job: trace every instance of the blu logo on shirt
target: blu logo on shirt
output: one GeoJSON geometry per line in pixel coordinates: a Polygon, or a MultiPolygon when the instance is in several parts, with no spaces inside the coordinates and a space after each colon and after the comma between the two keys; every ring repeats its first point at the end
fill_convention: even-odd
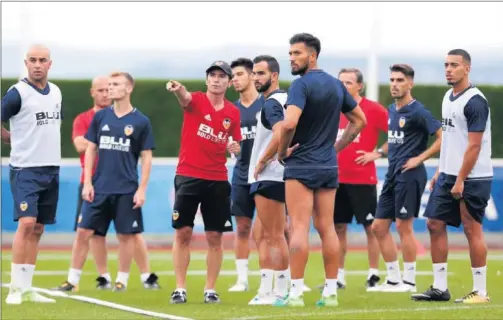
{"type": "Polygon", "coordinates": [[[113,150],[125,152],[129,152],[131,143],[130,139],[126,139],[121,137],[118,138],[113,136],[109,136],[101,135],[100,138],[99,149],[113,150]]]}

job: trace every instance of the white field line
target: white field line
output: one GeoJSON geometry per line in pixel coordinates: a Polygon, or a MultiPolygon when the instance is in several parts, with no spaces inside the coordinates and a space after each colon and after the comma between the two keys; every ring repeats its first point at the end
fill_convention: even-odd
{"type": "MultiPolygon", "coordinates": [[[[38,261],[46,260],[51,261],[64,260],[69,261],[71,258],[71,252],[66,253],[40,253],[37,258],[38,261]]],[[[172,261],[172,256],[170,251],[165,253],[149,253],[149,261],[172,261]]],[[[449,255],[449,261],[459,260],[463,261],[469,259],[469,253],[454,253],[449,255]]],[[[191,253],[191,261],[206,261],[206,253],[191,253]]],[[[487,258],[488,260],[499,261],[503,261],[503,254],[489,253],[487,258]]],[[[350,260],[362,259],[367,260],[367,254],[350,254],[346,259],[350,260]]],[[[236,256],[232,253],[226,253],[224,256],[224,260],[229,261],[234,261],[236,256]]],[[[431,258],[429,254],[422,256],[418,256],[416,260],[430,260],[431,258]]],[[[9,254],[2,254],[2,260],[6,260],[10,261],[13,255],[9,254]]],[[[254,260],[258,258],[257,253],[251,253],[249,257],[250,260],[254,260]]],[[[118,255],[115,253],[110,253],[108,256],[109,259],[117,259],[118,255]]]]}
{"type": "MultiPolygon", "coordinates": [[[[152,317],[164,319],[179,320],[193,320],[189,318],[181,317],[175,315],[162,313],[140,309],[119,304],[98,299],[79,295],[70,295],[63,292],[34,287],[33,290],[53,297],[64,298],[85,302],[102,306],[120,310],[132,313],[140,314],[152,317]]],[[[3,287],[9,287],[9,284],[3,283],[0,285],[3,287]]]]}
{"type": "MultiPolygon", "coordinates": [[[[34,275],[39,276],[53,276],[66,275],[68,274],[68,270],[36,270],[34,275]]],[[[359,276],[368,274],[368,270],[346,270],[344,275],[353,276],[359,276]]],[[[189,270],[186,275],[197,276],[205,276],[208,272],[205,270],[189,270]]],[[[238,273],[234,270],[221,270],[219,276],[234,276],[238,273]]],[[[158,275],[166,275],[171,276],[175,275],[173,270],[167,270],[163,271],[156,271],[155,273],[158,275]]],[[[430,276],[434,274],[430,271],[416,271],[416,276],[430,276]]],[[[257,271],[249,271],[249,276],[259,276],[261,272],[257,271]]],[[[82,275],[90,275],[95,276],[95,273],[91,272],[83,272],[82,275]]],[[[11,275],[9,271],[2,272],[7,275],[11,275]]],[[[449,275],[454,275],[454,272],[448,272],[449,275]]]]}
{"type": "Polygon", "coordinates": [[[392,313],[403,312],[409,315],[414,312],[433,311],[440,311],[466,309],[499,309],[503,308],[502,304],[475,305],[465,306],[460,305],[458,306],[451,306],[437,307],[431,304],[426,307],[409,308],[383,309],[352,309],[337,311],[333,309],[330,311],[326,311],[306,313],[287,313],[262,316],[243,317],[237,318],[233,318],[230,320],[250,320],[271,319],[286,318],[315,317],[320,318],[323,316],[330,316],[335,319],[336,316],[341,315],[353,315],[373,313],[392,313]]]}

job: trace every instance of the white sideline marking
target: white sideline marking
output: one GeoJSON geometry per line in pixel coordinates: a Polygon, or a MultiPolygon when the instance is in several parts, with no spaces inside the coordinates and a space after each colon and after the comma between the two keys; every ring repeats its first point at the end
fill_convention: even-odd
{"type": "MultiPolygon", "coordinates": [[[[37,261],[51,261],[64,260],[68,261],[71,257],[71,253],[40,253],[37,257],[37,261]]],[[[173,261],[172,256],[170,251],[165,253],[149,253],[149,261],[173,261]]],[[[449,261],[463,261],[469,259],[468,253],[453,253],[448,256],[449,261]]],[[[206,261],[206,253],[191,253],[191,261],[206,261]]],[[[503,254],[491,253],[487,257],[488,260],[499,261],[503,261],[503,254]]],[[[347,259],[368,259],[366,254],[350,254],[347,259]]],[[[236,256],[232,253],[227,253],[223,255],[225,261],[234,261],[236,256]]],[[[417,260],[431,260],[430,254],[425,254],[427,255],[417,257],[417,260]]],[[[6,260],[10,261],[12,258],[12,254],[2,254],[2,260],[6,260]]],[[[107,255],[109,259],[116,259],[119,257],[115,252],[107,255]]],[[[251,253],[248,260],[254,260],[258,258],[257,253],[251,253]]]]}
{"type": "MultiPolygon", "coordinates": [[[[46,276],[67,275],[69,271],[65,270],[38,270],[34,272],[34,275],[39,276],[46,276]]],[[[368,275],[368,270],[347,270],[344,275],[368,275]]],[[[199,276],[206,276],[207,272],[206,270],[189,270],[186,275],[199,276]]],[[[234,276],[238,273],[234,270],[221,270],[219,276],[234,276]]],[[[163,271],[154,272],[158,275],[175,275],[174,270],[167,270],[163,271]]],[[[416,276],[429,276],[434,274],[430,271],[416,271],[416,276]]],[[[261,272],[257,271],[249,271],[249,276],[259,276],[261,272]]],[[[95,273],[89,272],[83,272],[82,275],[95,275],[95,273]]],[[[4,270],[4,274],[10,275],[10,272],[4,270]]],[[[448,272],[448,275],[454,275],[454,272],[448,272]]],[[[384,273],[385,271],[380,270],[384,273]]]]}
{"type": "MultiPolygon", "coordinates": [[[[453,306],[439,307],[435,307],[433,304],[427,307],[409,308],[385,309],[353,309],[337,311],[325,312],[297,313],[289,313],[285,312],[282,314],[277,314],[265,316],[242,317],[238,318],[231,318],[231,320],[248,320],[271,319],[284,318],[313,317],[326,316],[349,315],[373,313],[382,313],[411,312],[434,311],[450,310],[469,309],[495,309],[502,308],[503,305],[488,304],[488,305],[453,306]]],[[[288,308],[286,309],[292,310],[292,308],[288,308]]]]}
{"type": "MultiPolygon", "coordinates": [[[[178,320],[194,320],[189,318],[181,317],[175,315],[167,314],[145,310],[102,300],[97,299],[89,297],[77,295],[70,295],[63,292],[58,291],[54,291],[46,289],[33,287],[34,291],[38,292],[54,297],[66,298],[94,304],[124,311],[163,319],[178,320]]],[[[9,284],[2,283],[1,286],[4,287],[9,287],[9,284]]]]}

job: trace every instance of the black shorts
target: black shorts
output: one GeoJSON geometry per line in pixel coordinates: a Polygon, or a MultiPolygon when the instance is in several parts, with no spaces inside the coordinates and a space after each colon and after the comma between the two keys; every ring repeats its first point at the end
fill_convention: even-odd
{"type": "Polygon", "coordinates": [[[105,194],[95,193],[93,202],[83,201],[78,226],[80,228],[92,230],[99,235],[106,235],[111,222],[113,221],[117,234],[135,234],[144,232],[143,226],[142,207],[133,209],[134,203],[134,193],[122,194],[105,194]]]}
{"type": "MultiPolygon", "coordinates": [[[[82,193],[83,187],[83,183],[80,183],[78,188],[77,207],[75,219],[74,228],[73,230],[76,231],[79,223],[82,221],[82,216],[81,211],[83,202],[82,193]]],[[[94,235],[102,236],[106,236],[106,232],[102,232],[96,229],[94,235]]]]}
{"type": "Polygon", "coordinates": [[[27,217],[31,217],[36,218],[37,223],[46,225],[55,224],[56,220],[57,207],[59,199],[59,167],[46,167],[22,168],[10,166],[10,184],[14,205],[14,213],[13,220],[18,222],[20,218],[27,217]]]}
{"type": "Polygon", "coordinates": [[[256,194],[260,195],[268,199],[277,201],[285,203],[285,182],[269,181],[260,181],[254,182],[251,186],[250,193],[253,197],[256,194]]]}
{"type": "Polygon", "coordinates": [[[253,197],[250,193],[250,185],[232,185],[231,196],[231,214],[236,217],[246,217],[253,220],[255,209],[255,203],[253,197]]]}
{"type": "Polygon", "coordinates": [[[175,197],[174,210],[172,216],[172,228],[177,229],[187,226],[193,228],[194,221],[199,204],[205,228],[205,231],[228,232],[233,231],[233,227],[230,206],[230,200],[231,186],[228,181],[214,181],[184,176],[176,175],[174,179],[175,193],[175,197]]]}
{"type": "Polygon", "coordinates": [[[365,226],[372,224],[374,219],[377,205],[377,189],[376,185],[350,184],[346,184],[340,183],[336,194],[334,218],[334,222],[337,224],[350,224],[355,216],[356,222],[365,226]]]}
{"type": "MultiPolygon", "coordinates": [[[[460,207],[460,200],[456,199],[452,196],[451,191],[458,177],[441,173],[438,178],[430,197],[423,217],[444,221],[448,225],[458,228],[462,225],[460,207]]],[[[492,178],[489,177],[485,178],[469,178],[464,181],[463,199],[470,215],[479,223],[483,222],[485,211],[491,196],[492,184],[492,178]]]]}

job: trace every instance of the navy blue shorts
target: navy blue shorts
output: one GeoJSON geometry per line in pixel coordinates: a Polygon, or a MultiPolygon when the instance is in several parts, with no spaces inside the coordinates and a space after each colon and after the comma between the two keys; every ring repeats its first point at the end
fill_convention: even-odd
{"type": "Polygon", "coordinates": [[[133,209],[134,203],[133,201],[134,193],[126,194],[98,194],[94,195],[93,202],[83,201],[81,212],[78,223],[79,228],[94,230],[96,234],[103,236],[107,234],[111,221],[113,221],[117,234],[134,234],[143,232],[143,221],[141,208],[133,209]]]}
{"type": "Polygon", "coordinates": [[[391,176],[387,175],[379,198],[376,215],[376,219],[389,219],[393,220],[397,219],[406,220],[413,217],[418,217],[420,209],[421,200],[427,181],[427,173],[424,165],[404,172],[399,172],[391,176]]]}
{"type": "Polygon", "coordinates": [[[284,182],[272,181],[259,181],[252,184],[250,190],[250,194],[253,196],[257,194],[262,196],[268,199],[273,200],[280,202],[285,202],[285,186],[284,182]]]}
{"type": "Polygon", "coordinates": [[[248,217],[249,219],[253,219],[255,210],[255,203],[253,197],[250,193],[250,185],[232,185],[231,190],[231,214],[236,217],[248,217]]]}
{"type": "Polygon", "coordinates": [[[308,168],[294,167],[296,168],[289,167],[285,167],[284,174],[284,180],[293,179],[297,180],[303,184],[308,188],[312,190],[322,189],[334,189],[338,187],[338,171],[337,167],[332,168],[320,169],[308,168]]]}
{"type": "Polygon", "coordinates": [[[58,200],[59,196],[59,167],[47,167],[19,168],[10,166],[10,181],[11,191],[14,202],[14,221],[18,221],[21,217],[35,217],[37,223],[44,224],[55,224],[58,200]]]}
{"type": "MultiPolygon", "coordinates": [[[[461,223],[460,200],[454,199],[450,191],[453,187],[456,180],[456,176],[441,173],[429,198],[427,206],[424,215],[426,218],[440,220],[451,226],[460,227],[461,223]]],[[[463,199],[470,214],[477,222],[482,223],[487,205],[491,195],[492,182],[492,178],[474,178],[465,180],[464,184],[463,199]]]]}

